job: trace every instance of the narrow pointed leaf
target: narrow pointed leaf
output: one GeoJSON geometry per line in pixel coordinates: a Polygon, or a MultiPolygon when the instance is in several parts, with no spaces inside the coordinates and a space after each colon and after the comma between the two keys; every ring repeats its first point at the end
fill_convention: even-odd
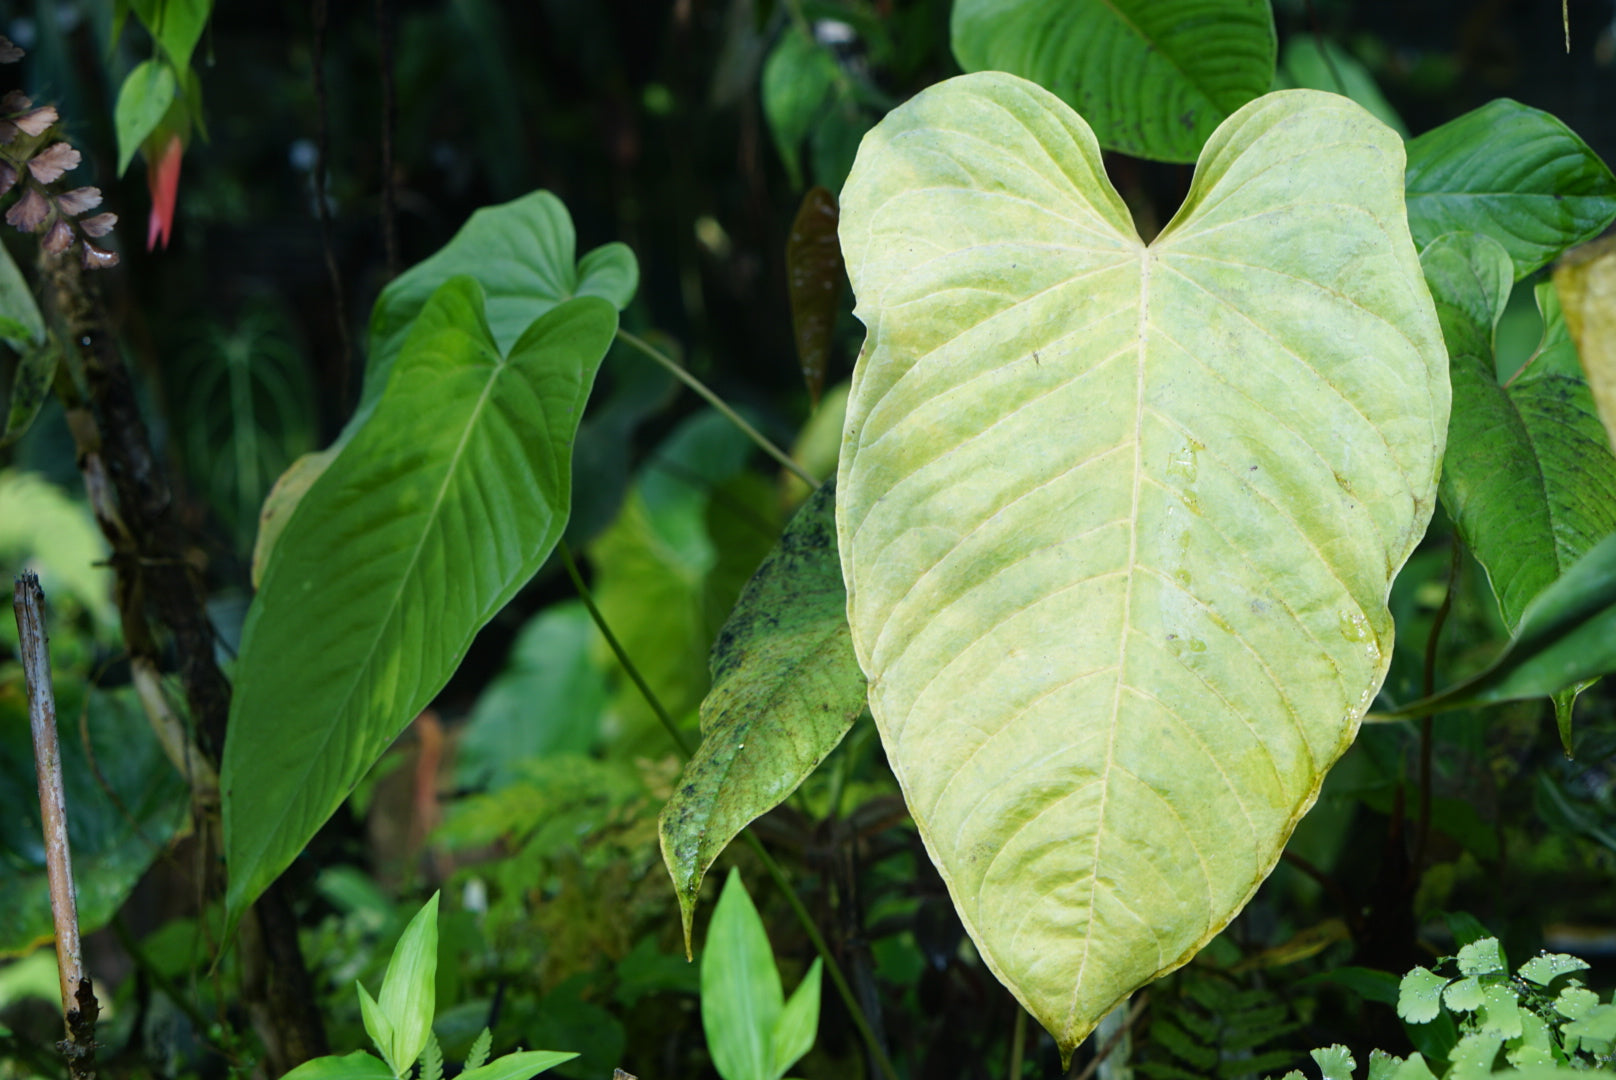
{"type": "Polygon", "coordinates": [[[415,1063],[427,1043],[435,1010],[435,988],[438,935],[437,929],[438,893],[432,897],[411,920],[395,947],[385,974],[378,1003],[389,1024],[392,1034],[391,1061],[401,1069],[407,1069],[415,1063]]]}
{"type": "Polygon", "coordinates": [[[774,1068],[778,1074],[788,1070],[811,1049],[817,1036],[821,998],[822,960],[816,957],[796,990],[787,1000],[776,1022],[773,1034],[772,1049],[774,1068]]]}
{"type": "Polygon", "coordinates": [[[547,1071],[556,1066],[579,1057],[577,1052],[537,1051],[524,1051],[505,1055],[477,1068],[465,1071],[460,1074],[459,1080],[522,1080],[547,1071]]]}
{"type": "Polygon", "coordinates": [[[805,195],[789,233],[786,256],[793,327],[799,363],[813,403],[817,405],[823,389],[831,339],[846,276],[837,235],[838,210],[835,196],[823,187],[814,187],[805,195]]]}
{"type": "Polygon", "coordinates": [[[1554,267],[1553,280],[1558,291],[1568,330],[1575,344],[1588,383],[1611,444],[1616,448],[1616,240],[1601,240],[1578,249],[1554,267]]]}
{"type": "Polygon", "coordinates": [[[777,1080],[784,1070],[776,1070],[772,1051],[775,1026],[784,1006],[782,986],[765,929],[737,871],[731,871],[710,922],[701,962],[701,1006],[703,1027],[714,1066],[725,1080],[777,1080]]]}
{"type": "Polygon", "coordinates": [[[398,1073],[407,1067],[407,1063],[397,1063],[393,1050],[396,1040],[391,1024],[385,1012],[361,983],[356,983],[356,989],[360,1000],[362,1022],[374,1045],[388,1064],[389,1072],[398,1073]]]}
{"type": "Polygon", "coordinates": [[[1458,231],[1484,232],[1504,245],[1514,264],[1516,281],[1546,264],[1563,250],[1597,236],[1616,216],[1616,181],[1606,164],[1556,117],[1508,99],[1498,99],[1414,139],[1408,145],[1407,190],[1409,225],[1416,243],[1422,248],[1443,234],[1458,231]]]}
{"type": "Polygon", "coordinates": [[[854,644],[870,685],[870,707],[916,823],[984,960],[1069,1054],[1108,1010],[1143,983],[1186,962],[1230,920],[1264,879],[1381,685],[1391,653],[1390,581],[1425,531],[1448,417],[1447,357],[1403,217],[1401,140],[1358,106],[1339,96],[1295,89],[1267,96],[1235,114],[1209,140],[1182,211],[1148,248],[1138,239],[1085,122],[1048,93],[1011,75],[988,73],[945,81],[892,112],[865,142],[842,198],[842,240],[867,341],[849,402],[837,491],[838,536],[854,644]]]}
{"type": "Polygon", "coordinates": [[[1272,12],[1267,0],[956,0],[951,19],[951,41],[955,56],[965,71],[1001,70],[1022,76],[1052,91],[1084,116],[1102,147],[1156,160],[1192,162],[1217,125],[1242,106],[1270,89],[1275,70],[1276,40],[1272,12]]]}
{"type": "Polygon", "coordinates": [[[825,485],[799,512],[743,592],[712,651],[713,686],[701,706],[703,739],[660,817],[661,849],[680,901],[688,951],[693,913],[706,870],[741,829],[786,799],[843,738],[865,704],[865,681],[854,654],[846,616],[846,595],[836,554],[833,486],[825,485]]]}
{"type": "Polygon", "coordinates": [[[175,98],[177,85],[172,68],[161,60],[149,59],[136,66],[124,80],[115,105],[114,122],[119,154],[118,176],[126,171],[136,152],[161,121],[175,98]]]}
{"type": "Polygon", "coordinates": [[[223,765],[225,846],[230,872],[229,909],[234,917],[291,861],[408,722],[431,700],[460,662],[475,634],[542,565],[566,525],[571,493],[570,447],[596,370],[616,328],[616,311],[594,296],[570,301],[538,319],[502,358],[483,315],[482,291],[464,277],[445,284],[424,309],[374,417],[316,481],[284,529],[246,621],[223,765]]]}
{"type": "Polygon", "coordinates": [[[1511,291],[1512,265],[1504,247],[1484,234],[1456,233],[1438,238],[1420,256],[1448,348],[1453,395],[1453,417],[1440,488],[1443,503],[1468,548],[1486,570],[1507,629],[1515,630],[1528,603],[1599,541],[1616,530],[1616,462],[1580,368],[1551,284],[1540,285],[1538,299],[1545,323],[1543,343],[1524,367],[1503,385],[1496,376],[1493,334],[1511,291]]]}

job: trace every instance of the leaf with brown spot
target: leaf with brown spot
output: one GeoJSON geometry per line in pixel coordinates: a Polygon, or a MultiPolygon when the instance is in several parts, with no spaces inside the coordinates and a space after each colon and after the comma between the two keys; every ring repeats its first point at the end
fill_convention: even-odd
{"type": "Polygon", "coordinates": [[[703,739],[660,817],[661,847],[679,898],[688,949],[693,912],[705,873],[729,842],[754,820],[783,801],[838,744],[864,707],[866,684],[854,654],[846,614],[846,596],[837,557],[832,484],[824,486],[806,503],[742,593],[712,652],[713,687],[700,707],[703,739]]]}
{"type": "Polygon", "coordinates": [[[837,231],[839,215],[835,196],[825,188],[816,186],[807,191],[794,222],[787,243],[787,263],[794,334],[801,370],[815,406],[823,389],[831,336],[846,277],[837,231]]]}

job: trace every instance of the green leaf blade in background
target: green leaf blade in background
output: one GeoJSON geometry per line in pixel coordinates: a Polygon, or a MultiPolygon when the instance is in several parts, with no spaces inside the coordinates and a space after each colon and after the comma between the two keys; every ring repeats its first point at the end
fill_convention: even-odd
{"type": "Polygon", "coordinates": [[[118,176],[125,172],[141,144],[162,120],[177,93],[177,85],[172,68],[161,60],[151,59],[143,62],[131,71],[120,88],[114,111],[114,121],[119,153],[118,176]]]}
{"type": "Polygon", "coordinates": [[[952,51],[965,71],[1001,70],[1030,79],[1054,93],[1084,116],[1103,147],[1154,160],[1192,162],[1218,123],[1270,88],[1275,73],[1276,39],[1271,8],[1263,0],[957,0],[951,18],[952,51]]]}
{"type": "Polygon", "coordinates": [[[487,322],[500,352],[508,350],[533,321],[571,297],[592,296],[608,300],[619,312],[626,307],[638,287],[638,268],[632,252],[623,243],[609,243],[587,253],[575,266],[576,233],[566,207],[552,193],[540,190],[504,204],[477,210],[442,249],[393,280],[376,301],[369,327],[369,353],[360,404],[344,435],[346,439],[370,413],[385,387],[393,363],[417,315],[437,289],[453,276],[466,275],[478,281],[487,296],[487,322]]]}
{"type": "Polygon", "coordinates": [[[793,189],[803,187],[801,148],[829,103],[838,75],[836,61],[808,35],[789,24],[763,65],[760,91],[762,108],[772,137],[793,189]]]}
{"type": "Polygon", "coordinates": [[[1406,139],[1408,132],[1400,116],[1385,98],[1371,74],[1360,61],[1332,41],[1309,34],[1296,34],[1286,41],[1276,73],[1274,89],[1305,88],[1341,94],[1357,102],[1406,139]]]}
{"type": "Polygon", "coordinates": [[[712,648],[713,687],[701,705],[703,742],[688,763],[660,818],[661,848],[679,899],[688,947],[694,910],[705,873],[721,852],[748,824],[785,800],[837,745],[865,706],[865,681],[852,646],[846,615],[846,594],[836,553],[833,485],[825,485],[804,505],[744,591],[712,648]]]}
{"type": "Polygon", "coordinates": [[[1421,258],[1448,348],[1455,405],[1440,489],[1442,501],[1467,546],[1486,570],[1507,629],[1514,632],[1528,603],[1599,541],[1616,530],[1616,463],[1550,284],[1540,285],[1538,298],[1545,320],[1544,342],[1522,370],[1502,385],[1496,374],[1493,332],[1511,292],[1513,265],[1504,246],[1482,233],[1446,234],[1427,247],[1421,258]]]}
{"type": "Polygon", "coordinates": [[[578,297],[540,317],[502,358],[483,313],[483,293],[475,282],[462,278],[447,282],[424,308],[375,415],[312,486],[274,549],[244,631],[224,760],[226,854],[230,869],[229,909],[236,917],[303,847],[386,747],[447,681],[481,626],[536,572],[560,536],[570,511],[570,449],[594,375],[616,329],[616,310],[602,298],[578,297]]]}
{"type": "Polygon", "coordinates": [[[1183,210],[1147,249],[1103,173],[1097,143],[1083,121],[1051,95],[1015,77],[991,73],[948,80],[895,110],[866,141],[842,199],[842,243],[868,338],[849,402],[837,492],[838,536],[854,643],[870,684],[870,706],[918,827],[984,960],[1069,1054],[1108,1010],[1143,983],[1186,962],[1234,916],[1267,874],[1383,681],[1391,653],[1390,580],[1423,534],[1433,508],[1449,403],[1445,350],[1403,216],[1401,140],[1346,98],[1302,90],[1270,95],[1240,111],[1209,140],[1183,210]]]}
{"type": "Polygon", "coordinates": [[[1508,99],[1497,99],[1410,141],[1406,179],[1409,228],[1421,249],[1446,232],[1483,232],[1504,245],[1514,263],[1516,281],[1541,267],[1567,248],[1595,237],[1616,218],[1616,177],[1592,150],[1558,118],[1508,99]]]}

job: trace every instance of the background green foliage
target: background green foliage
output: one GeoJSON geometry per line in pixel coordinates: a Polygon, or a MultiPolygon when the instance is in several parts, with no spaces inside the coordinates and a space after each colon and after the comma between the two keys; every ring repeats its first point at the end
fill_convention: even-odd
{"type": "MultiPolygon", "coordinates": [[[[120,225],[122,268],[106,282],[141,403],[171,476],[226,659],[240,649],[257,500],[290,460],[340,438],[383,351],[368,346],[377,297],[407,295],[412,314],[450,274],[484,268],[486,250],[445,248],[477,210],[552,191],[576,229],[576,253],[607,247],[600,269],[624,327],[682,361],[820,477],[831,471],[846,381],[862,334],[843,293],[831,324],[823,406],[803,380],[788,302],[787,240],[808,184],[839,190],[863,132],[923,87],[988,60],[950,35],[974,10],[1051,7],[930,0],[405,2],[374,5],[222,4],[195,38],[154,35],[156,6],[75,3],[0,4],[0,29],[30,51],[6,76],[59,108],[120,225]],[[177,100],[208,100],[185,156],[175,234],[167,252],[143,251],[144,179],[116,105],[128,75],[147,61],[173,76],[177,100]],[[395,256],[382,221],[383,42],[391,42],[395,256]],[[638,290],[622,274],[628,249],[639,265],[638,290]],[[314,189],[323,128],[325,188],[314,189]]],[[[680,778],[680,758],[552,559],[468,643],[463,662],[287,871],[333,1047],[366,1043],[353,982],[379,985],[396,941],[426,896],[443,887],[435,1031],[447,1061],[462,1062],[487,1024],[495,1047],[580,1051],[556,1076],[716,1077],[701,1029],[698,966],[684,961],[677,900],[658,851],[658,817],[680,778]]],[[[1547,949],[1585,956],[1602,1003],[1616,977],[1616,699],[1599,683],[1578,700],[1567,755],[1542,699],[1479,705],[1432,721],[1429,832],[1420,832],[1421,724],[1370,724],[1341,762],[1254,903],[1190,967],[1148,990],[1122,1061],[1147,1077],[1276,1075],[1319,1046],[1447,1059],[1463,1024],[1405,1024],[1397,1010],[1399,976],[1492,934],[1514,961],[1547,949]]],[[[1616,45],[1599,6],[1573,4],[1569,57],[1555,6],[1279,0],[1238,84],[1344,90],[1411,135],[1410,213],[1417,242],[1506,214],[1495,308],[1475,315],[1477,390],[1524,418],[1567,361],[1551,305],[1533,295],[1558,247],[1530,223],[1597,229],[1615,208],[1606,195],[1616,116],[1606,105],[1616,45]],[[1442,203],[1451,178],[1421,166],[1446,146],[1485,148],[1460,176],[1474,197],[1442,203]],[[1508,113],[1483,141],[1465,130],[1480,108],[1508,113]],[[1533,376],[1505,385],[1543,343],[1533,376]]],[[[243,972],[222,946],[223,911],[198,888],[218,839],[185,833],[184,787],[132,707],[117,619],[61,408],[51,400],[21,439],[0,449],[0,592],[25,562],[45,576],[73,805],[95,969],[104,982],[103,1069],[114,1076],[214,1076],[250,1070],[261,1051],[240,1006],[243,972]]],[[[619,340],[607,351],[574,448],[573,514],[566,531],[610,624],[689,739],[710,681],[708,653],[736,598],[807,494],[658,367],[619,340]]],[[[1059,1076],[1054,1044],[1032,1024],[1018,1048],[1016,1006],[975,956],[916,837],[867,716],[758,830],[791,876],[904,1078],[1059,1076]]],[[[1498,608],[1480,539],[1451,556],[1454,525],[1444,512],[1391,591],[1397,639],[1382,709],[1484,671],[1511,636],[1520,607],[1498,608]]],[[[0,1076],[52,1075],[60,1021],[39,1006],[38,838],[31,819],[14,628],[0,617],[0,771],[12,820],[0,832],[0,948],[19,961],[0,970],[0,1076]]],[[[1153,235],[1184,197],[1195,147],[1128,145],[1118,136],[1105,165],[1143,232],[1153,235]]],[[[815,952],[752,851],[734,844],[719,859],[695,916],[697,960],[720,882],[736,866],[756,901],[786,987],[803,981],[815,952]]],[[[793,1076],[876,1075],[844,1005],[826,984],[818,1039],[793,1076]]],[[[540,311],[523,312],[504,336],[490,304],[495,342],[506,349],[540,311]]],[[[30,273],[35,245],[7,231],[7,248],[30,273]]],[[[0,390],[10,390],[24,357],[0,355],[0,390]]]]}

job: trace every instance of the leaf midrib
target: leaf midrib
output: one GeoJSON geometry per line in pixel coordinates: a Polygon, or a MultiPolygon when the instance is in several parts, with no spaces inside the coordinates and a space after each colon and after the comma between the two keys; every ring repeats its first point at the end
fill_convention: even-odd
{"type": "MultiPolygon", "coordinates": [[[[423,520],[428,523],[436,520],[447,492],[456,474],[471,434],[498,378],[509,367],[507,358],[499,357],[469,416],[431,508],[423,520]]],[[[391,629],[403,595],[405,583],[412,579],[430,527],[424,527],[387,608],[383,629],[391,629]]],[[[355,674],[339,707],[333,711],[333,716],[339,720],[346,715],[359,685],[372,663],[383,634],[377,632],[364,659],[353,668],[355,674]]],[[[325,735],[318,745],[318,752],[307,756],[307,763],[300,774],[299,789],[314,770],[316,763],[324,759],[327,751],[337,736],[338,723],[327,726],[325,735]]],[[[289,800],[276,820],[276,827],[265,831],[265,838],[259,846],[257,872],[261,875],[264,855],[270,848],[270,841],[291,816],[296,800],[289,800]]],[[[479,348],[488,352],[486,343],[478,342],[479,348]]]]}

